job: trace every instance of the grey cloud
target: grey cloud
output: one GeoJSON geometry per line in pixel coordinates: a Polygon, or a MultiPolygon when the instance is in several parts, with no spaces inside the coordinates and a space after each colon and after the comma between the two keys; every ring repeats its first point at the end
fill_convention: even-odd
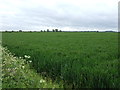
{"type": "MultiPolygon", "coordinates": [[[[99,28],[117,28],[117,13],[114,14],[114,10],[113,13],[108,11],[97,11],[97,7],[95,10],[90,9],[81,9],[81,7],[73,6],[72,6],[68,4],[59,4],[54,8],[50,8],[46,6],[46,7],[39,6],[34,8],[22,7],[20,9],[21,12],[12,16],[7,15],[1,16],[0,14],[0,17],[2,17],[2,23],[4,24],[3,27],[0,28],[5,29],[16,29],[20,28],[25,29],[36,29],[35,27],[43,26],[60,27],[69,27],[76,28],[83,27],[92,28],[90,27],[99,28]],[[6,28],[5,26],[6,24],[6,28]]],[[[87,8],[87,6],[85,7],[87,8]]]]}

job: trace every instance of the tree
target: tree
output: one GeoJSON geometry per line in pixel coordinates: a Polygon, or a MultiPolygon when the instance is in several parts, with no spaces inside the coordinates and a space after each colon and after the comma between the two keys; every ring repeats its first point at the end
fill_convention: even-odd
{"type": "Polygon", "coordinates": [[[49,29],[47,29],[47,32],[49,32],[49,29]]]}
{"type": "Polygon", "coordinates": [[[55,32],[58,32],[58,29],[55,29],[55,32]]]}
{"type": "Polygon", "coordinates": [[[41,32],[43,32],[42,29],[41,32]]]}
{"type": "Polygon", "coordinates": [[[53,32],[56,32],[54,31],[56,30],[52,29],[53,32]]]}
{"type": "Polygon", "coordinates": [[[19,30],[19,32],[22,32],[22,30],[19,30]]]}
{"type": "Polygon", "coordinates": [[[60,32],[62,32],[61,29],[60,32]]]}

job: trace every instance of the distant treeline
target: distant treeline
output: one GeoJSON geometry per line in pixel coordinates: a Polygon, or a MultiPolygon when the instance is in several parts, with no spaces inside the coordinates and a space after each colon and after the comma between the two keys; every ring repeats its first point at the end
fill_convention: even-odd
{"type": "Polygon", "coordinates": [[[56,29],[52,29],[52,31],[51,31],[48,29],[46,30],[42,30],[38,31],[40,30],[36,31],[25,31],[21,30],[17,31],[11,30],[13,31],[6,31],[8,30],[2,32],[61,32],[63,31],[61,30],[56,29]]]}
{"type": "Polygon", "coordinates": [[[21,30],[15,31],[13,30],[9,31],[5,30],[7,31],[1,31],[4,32],[11,32],[9,33],[14,32],[116,32],[114,31],[64,31],[56,29],[52,29],[52,31],[48,29],[47,30],[43,30],[33,31],[27,31],[21,30]]]}

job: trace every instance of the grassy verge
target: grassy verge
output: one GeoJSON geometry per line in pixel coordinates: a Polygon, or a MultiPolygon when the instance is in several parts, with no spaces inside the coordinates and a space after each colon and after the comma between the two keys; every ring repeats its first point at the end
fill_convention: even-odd
{"type": "Polygon", "coordinates": [[[16,57],[13,56],[7,49],[3,48],[0,47],[1,50],[2,48],[2,56],[3,54],[2,63],[2,88],[62,88],[62,84],[57,84],[54,82],[52,82],[52,80],[47,78],[47,79],[44,78],[37,73],[36,72],[35,70],[30,68],[30,63],[32,62],[28,62],[24,59],[16,57]]]}

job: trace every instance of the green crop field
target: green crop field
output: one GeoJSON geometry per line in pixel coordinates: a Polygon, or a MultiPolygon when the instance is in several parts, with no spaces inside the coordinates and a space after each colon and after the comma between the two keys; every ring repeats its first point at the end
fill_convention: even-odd
{"type": "Polygon", "coordinates": [[[26,55],[31,57],[26,59],[27,61],[32,60],[32,65],[30,66],[37,70],[37,72],[41,74],[46,77],[49,77],[59,82],[59,81],[63,81],[64,83],[64,87],[81,88],[90,88],[88,87],[95,88],[111,88],[120,87],[120,78],[118,70],[118,55],[120,56],[118,53],[118,33],[112,32],[16,32],[8,33],[10,32],[6,32],[2,34],[2,42],[3,46],[8,48],[14,55],[14,56],[23,57],[26,55]]]}

